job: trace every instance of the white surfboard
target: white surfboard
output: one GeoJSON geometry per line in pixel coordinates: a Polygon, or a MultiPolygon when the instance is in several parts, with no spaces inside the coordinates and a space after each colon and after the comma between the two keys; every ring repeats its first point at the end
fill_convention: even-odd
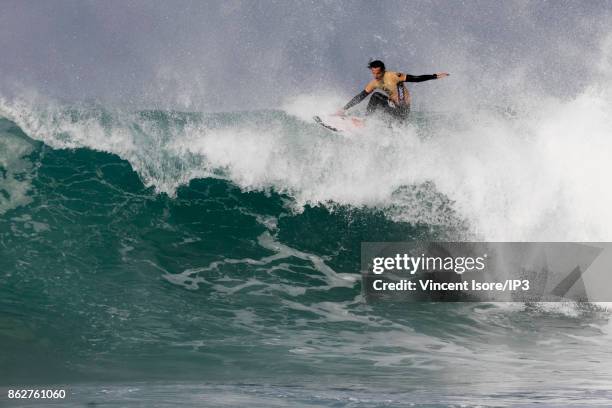
{"type": "Polygon", "coordinates": [[[365,123],[363,119],[356,117],[344,115],[345,116],[335,115],[324,115],[322,116],[314,116],[313,120],[330,131],[342,133],[355,131],[364,127],[365,123]]]}

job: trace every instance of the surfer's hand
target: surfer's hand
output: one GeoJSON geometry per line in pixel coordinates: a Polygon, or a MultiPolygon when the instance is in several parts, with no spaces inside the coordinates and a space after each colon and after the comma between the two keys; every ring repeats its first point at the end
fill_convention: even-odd
{"type": "Polygon", "coordinates": [[[436,79],[440,79],[448,76],[451,74],[444,72],[438,72],[440,73],[436,73],[436,79]]]}
{"type": "Polygon", "coordinates": [[[338,110],[335,114],[337,116],[344,116],[346,115],[346,111],[343,109],[338,110]]]}

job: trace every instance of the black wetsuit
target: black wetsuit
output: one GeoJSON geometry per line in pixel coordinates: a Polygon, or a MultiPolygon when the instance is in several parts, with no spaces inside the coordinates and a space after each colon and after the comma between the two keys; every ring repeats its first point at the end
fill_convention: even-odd
{"type": "MultiPolygon", "coordinates": [[[[367,115],[377,112],[381,112],[386,114],[393,119],[399,120],[401,121],[407,119],[410,112],[410,104],[402,104],[398,105],[394,104],[390,104],[389,97],[383,93],[379,92],[373,92],[366,110],[367,115]]],[[[407,74],[405,82],[420,82],[437,79],[437,74],[415,76],[407,74]]],[[[344,111],[359,103],[370,94],[364,90],[353,98],[344,106],[344,111]]]]}

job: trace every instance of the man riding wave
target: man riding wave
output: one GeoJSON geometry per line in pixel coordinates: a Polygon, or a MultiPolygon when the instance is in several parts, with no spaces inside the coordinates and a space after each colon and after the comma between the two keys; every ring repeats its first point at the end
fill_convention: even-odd
{"type": "Polygon", "coordinates": [[[450,74],[443,72],[430,75],[423,75],[415,76],[392,71],[386,71],[384,63],[379,60],[373,60],[368,65],[374,79],[367,84],[364,90],[349,101],[337,114],[344,115],[345,111],[358,104],[370,94],[373,93],[366,109],[367,115],[376,112],[381,112],[386,114],[393,118],[401,121],[407,118],[410,111],[410,95],[408,90],[405,85],[405,82],[421,82],[430,80],[444,78],[450,74]],[[382,92],[373,92],[377,90],[382,92]]]}

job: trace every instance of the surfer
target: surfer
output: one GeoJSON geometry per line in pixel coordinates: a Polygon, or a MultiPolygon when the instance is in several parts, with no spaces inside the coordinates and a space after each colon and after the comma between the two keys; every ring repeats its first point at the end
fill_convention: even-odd
{"type": "Polygon", "coordinates": [[[436,79],[440,79],[450,75],[445,72],[441,72],[429,75],[420,75],[416,76],[392,71],[386,71],[384,63],[379,60],[374,60],[369,62],[368,66],[373,76],[373,80],[368,83],[363,91],[351,99],[337,114],[344,115],[345,111],[358,104],[370,94],[372,94],[366,110],[366,114],[371,114],[375,112],[381,112],[388,115],[392,118],[401,121],[407,118],[410,111],[410,95],[404,83],[407,82],[421,82],[436,79]],[[373,92],[377,90],[382,92],[373,92]]]}

